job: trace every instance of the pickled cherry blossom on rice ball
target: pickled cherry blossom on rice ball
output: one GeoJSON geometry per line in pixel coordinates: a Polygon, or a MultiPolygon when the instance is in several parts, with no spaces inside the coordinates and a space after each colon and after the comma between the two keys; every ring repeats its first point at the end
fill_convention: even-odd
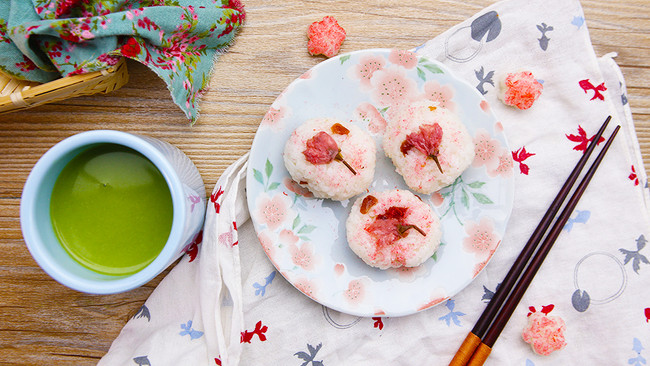
{"type": "Polygon", "coordinates": [[[342,200],[348,199],[365,191],[371,183],[374,175],[375,168],[376,150],[374,141],[366,131],[350,123],[328,118],[318,118],[306,121],[293,132],[286,143],[283,156],[285,165],[293,180],[301,186],[305,187],[311,191],[315,197],[342,200]]]}
{"type": "Polygon", "coordinates": [[[353,252],[367,264],[381,269],[419,266],[432,256],[439,246],[442,233],[439,218],[427,204],[408,190],[392,190],[381,192],[372,192],[356,199],[346,222],[347,236],[348,243],[353,252]]]}
{"type": "Polygon", "coordinates": [[[405,182],[412,190],[425,194],[430,194],[450,184],[467,169],[474,159],[474,144],[471,136],[464,125],[456,114],[432,101],[419,101],[406,107],[398,117],[389,121],[383,138],[383,148],[386,155],[390,157],[398,173],[403,177],[405,182]]]}

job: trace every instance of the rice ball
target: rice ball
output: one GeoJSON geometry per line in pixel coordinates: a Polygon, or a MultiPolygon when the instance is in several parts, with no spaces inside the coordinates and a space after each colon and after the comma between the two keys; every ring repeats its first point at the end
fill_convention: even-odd
{"type": "Polygon", "coordinates": [[[508,73],[505,77],[500,79],[498,85],[498,98],[506,105],[515,107],[519,109],[524,110],[532,107],[534,102],[539,98],[543,90],[543,85],[538,81],[536,79],[530,71],[521,71],[513,73],[508,73]]]}
{"type": "Polygon", "coordinates": [[[456,114],[430,101],[423,101],[412,104],[403,110],[397,118],[389,121],[383,141],[383,148],[386,155],[391,158],[396,170],[404,179],[406,184],[414,191],[425,194],[430,194],[454,182],[472,162],[474,158],[474,144],[471,136],[464,125],[456,114]]]}
{"type": "Polygon", "coordinates": [[[404,267],[415,267],[420,265],[430,258],[439,247],[442,233],[439,218],[427,204],[408,190],[391,190],[382,192],[372,192],[356,199],[346,222],[348,244],[352,251],[368,265],[382,269],[404,267]]]}
{"type": "Polygon", "coordinates": [[[366,131],[350,123],[328,118],[310,119],[299,126],[291,135],[286,143],[283,156],[285,165],[293,180],[313,193],[316,198],[330,198],[334,200],[344,200],[364,192],[370,185],[374,175],[376,161],[376,149],[374,140],[366,131]]]}

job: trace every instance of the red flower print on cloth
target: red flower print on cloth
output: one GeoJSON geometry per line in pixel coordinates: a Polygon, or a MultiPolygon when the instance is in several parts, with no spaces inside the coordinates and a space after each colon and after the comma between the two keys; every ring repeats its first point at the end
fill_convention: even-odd
{"type": "Polygon", "coordinates": [[[542,311],[536,312],[534,307],[530,307],[531,312],[528,313],[528,323],[524,329],[522,335],[523,339],[532,346],[535,353],[542,355],[548,355],[555,351],[562,349],[566,346],[565,336],[566,326],[564,320],[557,316],[549,316],[548,313],[553,309],[554,305],[550,304],[542,308],[542,311]]]}
{"type": "MultiPolygon", "coordinates": [[[[548,305],[542,306],[542,308],[540,312],[546,315],[548,315],[554,308],[555,307],[554,304],[550,304],[548,305]]],[[[529,313],[526,315],[529,316],[533,314],[533,313],[537,312],[536,308],[533,306],[529,306],[529,313]]]]}
{"type": "Polygon", "coordinates": [[[640,182],[636,173],[634,165],[632,165],[631,168],[631,172],[629,176],[627,177],[632,181],[633,181],[635,186],[638,186],[640,182]]]}
{"type": "Polygon", "coordinates": [[[283,195],[276,195],[271,198],[265,195],[258,197],[257,207],[255,214],[260,223],[265,224],[269,230],[274,230],[281,226],[285,221],[289,219],[289,212],[290,202],[287,202],[288,198],[283,195]]]}
{"type": "Polygon", "coordinates": [[[490,253],[495,250],[501,240],[494,231],[494,224],[488,217],[482,217],[479,223],[471,221],[466,222],[465,229],[468,236],[463,239],[463,249],[468,252],[473,253],[481,257],[489,256],[490,253]]]}
{"type": "MultiPolygon", "coordinates": [[[[595,134],[588,138],[585,130],[578,124],[578,135],[569,134],[565,136],[570,140],[578,143],[573,149],[573,150],[585,152],[589,143],[592,141],[595,136],[595,134]]],[[[599,144],[605,141],[605,138],[601,136],[597,143],[599,144]]]]}
{"type": "Polygon", "coordinates": [[[130,37],[126,43],[122,45],[121,50],[121,54],[126,57],[133,58],[137,56],[140,53],[141,49],[140,43],[135,39],[136,38],[130,37]]]}
{"type": "Polygon", "coordinates": [[[377,329],[382,330],[384,326],[383,322],[381,317],[372,317],[372,320],[374,320],[373,328],[379,328],[377,329]]]}
{"type": "Polygon", "coordinates": [[[377,103],[384,106],[394,107],[408,104],[414,97],[417,90],[417,86],[415,81],[407,76],[404,69],[400,67],[389,67],[374,73],[372,80],[372,85],[374,88],[372,92],[372,96],[377,103]]]}
{"type": "Polygon", "coordinates": [[[98,61],[102,62],[109,66],[113,66],[117,64],[120,60],[120,57],[112,56],[107,54],[103,54],[97,57],[98,61]]]}
{"type": "Polygon", "coordinates": [[[391,63],[399,65],[407,69],[412,69],[417,66],[418,62],[417,57],[413,52],[406,50],[395,50],[395,49],[390,52],[388,59],[391,63]]]}
{"type": "Polygon", "coordinates": [[[228,247],[232,247],[238,245],[238,241],[234,239],[236,239],[236,233],[235,233],[237,230],[236,226],[236,222],[233,222],[233,226],[229,229],[229,231],[221,233],[218,237],[219,243],[223,245],[228,247]]]}
{"type": "Polygon", "coordinates": [[[325,16],[322,21],[315,22],[310,25],[308,29],[308,35],[309,39],[308,46],[308,50],[311,55],[317,55],[321,54],[327,57],[332,57],[339,53],[340,47],[346,37],[346,31],[340,26],[335,18],[331,16],[325,16]]]}
{"type": "Polygon", "coordinates": [[[215,211],[218,215],[220,212],[220,203],[217,202],[220,197],[225,193],[221,186],[219,187],[218,187],[216,192],[212,193],[210,198],[211,202],[213,202],[215,210],[215,211]]]}
{"type": "Polygon", "coordinates": [[[366,102],[362,102],[356,109],[354,113],[359,118],[364,121],[368,123],[368,129],[371,133],[378,134],[384,134],[387,124],[386,120],[384,118],[374,105],[366,102]]]}
{"type": "Polygon", "coordinates": [[[201,230],[192,241],[191,243],[186,246],[183,250],[189,257],[189,262],[190,262],[194,261],[197,256],[198,252],[198,246],[202,241],[203,231],[201,230]]]}
{"type": "Polygon", "coordinates": [[[368,88],[371,86],[371,80],[374,76],[375,72],[383,69],[386,62],[385,58],[381,56],[377,55],[367,55],[362,57],[361,56],[359,63],[355,67],[351,68],[354,77],[358,78],[361,82],[361,86],[368,88]]]}
{"type": "Polygon", "coordinates": [[[454,95],[454,91],[451,86],[444,85],[444,86],[435,81],[432,80],[425,83],[424,88],[424,92],[425,98],[432,101],[437,102],[439,107],[447,109],[453,111],[455,110],[455,104],[452,100],[454,95]]]}
{"type": "Polygon", "coordinates": [[[650,321],[650,307],[644,309],[644,314],[646,318],[646,322],[649,323],[650,321]]]}
{"type": "Polygon", "coordinates": [[[33,62],[32,60],[23,55],[23,62],[16,63],[16,67],[18,67],[21,71],[26,72],[31,71],[36,69],[37,67],[33,62]]]}
{"type": "Polygon", "coordinates": [[[587,94],[589,90],[593,90],[594,92],[593,96],[590,100],[598,99],[602,101],[604,101],[604,95],[600,92],[608,90],[607,89],[604,84],[604,82],[598,85],[599,86],[594,86],[590,81],[589,79],[585,79],[578,82],[583,91],[587,94]]]}
{"type": "Polygon", "coordinates": [[[245,330],[241,332],[241,336],[240,343],[251,343],[251,342],[256,334],[261,342],[267,340],[265,333],[268,331],[268,327],[262,324],[262,321],[258,321],[255,326],[254,330],[252,331],[245,330]]]}
{"type": "Polygon", "coordinates": [[[520,173],[526,175],[528,175],[529,171],[529,166],[523,162],[531,156],[537,155],[534,153],[529,153],[526,149],[524,145],[523,147],[517,150],[512,152],[512,156],[513,160],[519,163],[520,173]]]}

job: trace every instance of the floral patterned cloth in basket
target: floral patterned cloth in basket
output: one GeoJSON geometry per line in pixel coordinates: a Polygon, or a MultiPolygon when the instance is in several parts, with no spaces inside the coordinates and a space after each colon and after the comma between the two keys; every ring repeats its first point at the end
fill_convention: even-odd
{"type": "Polygon", "coordinates": [[[16,78],[39,82],[47,82],[60,77],[102,70],[116,64],[122,56],[131,58],[146,65],[165,81],[174,101],[193,122],[198,116],[198,100],[207,86],[215,57],[224,52],[246,17],[240,0],[7,0],[0,2],[0,70],[16,78]]]}

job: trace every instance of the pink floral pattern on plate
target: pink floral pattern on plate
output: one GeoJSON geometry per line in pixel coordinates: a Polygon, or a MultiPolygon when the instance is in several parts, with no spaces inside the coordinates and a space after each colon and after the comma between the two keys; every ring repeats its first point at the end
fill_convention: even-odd
{"type": "MultiPolygon", "coordinates": [[[[329,308],[353,315],[366,316],[402,316],[426,309],[443,302],[466,287],[487,263],[498,246],[503,235],[512,206],[513,192],[512,162],[503,153],[510,150],[497,120],[474,87],[458,79],[444,66],[408,51],[376,49],[344,54],[324,61],[290,84],[275,101],[261,123],[250,153],[247,180],[247,197],[252,219],[263,247],[280,273],[301,292],[329,308]],[[351,122],[369,131],[376,141],[378,152],[386,124],[411,102],[433,100],[441,108],[453,108],[458,114],[477,143],[478,159],[455,183],[431,195],[420,197],[440,215],[443,229],[443,244],[437,252],[421,266],[410,269],[384,271],[367,266],[348,248],[345,236],[345,221],[351,203],[317,199],[290,179],[284,165],[282,154],[286,140],[297,126],[308,119],[328,117],[351,122]]],[[[372,189],[408,189],[388,158],[379,153],[372,189]]]]}
{"type": "Polygon", "coordinates": [[[478,222],[469,221],[465,222],[465,229],[467,236],[463,241],[463,249],[468,252],[475,254],[478,258],[482,259],[490,256],[494,252],[500,241],[500,239],[495,232],[493,223],[488,217],[484,217],[478,222]]]}
{"type": "Polygon", "coordinates": [[[269,229],[274,230],[280,226],[289,219],[289,211],[290,203],[287,203],[287,200],[283,198],[283,196],[276,195],[271,197],[267,196],[261,196],[254,212],[255,218],[269,229]]]}

